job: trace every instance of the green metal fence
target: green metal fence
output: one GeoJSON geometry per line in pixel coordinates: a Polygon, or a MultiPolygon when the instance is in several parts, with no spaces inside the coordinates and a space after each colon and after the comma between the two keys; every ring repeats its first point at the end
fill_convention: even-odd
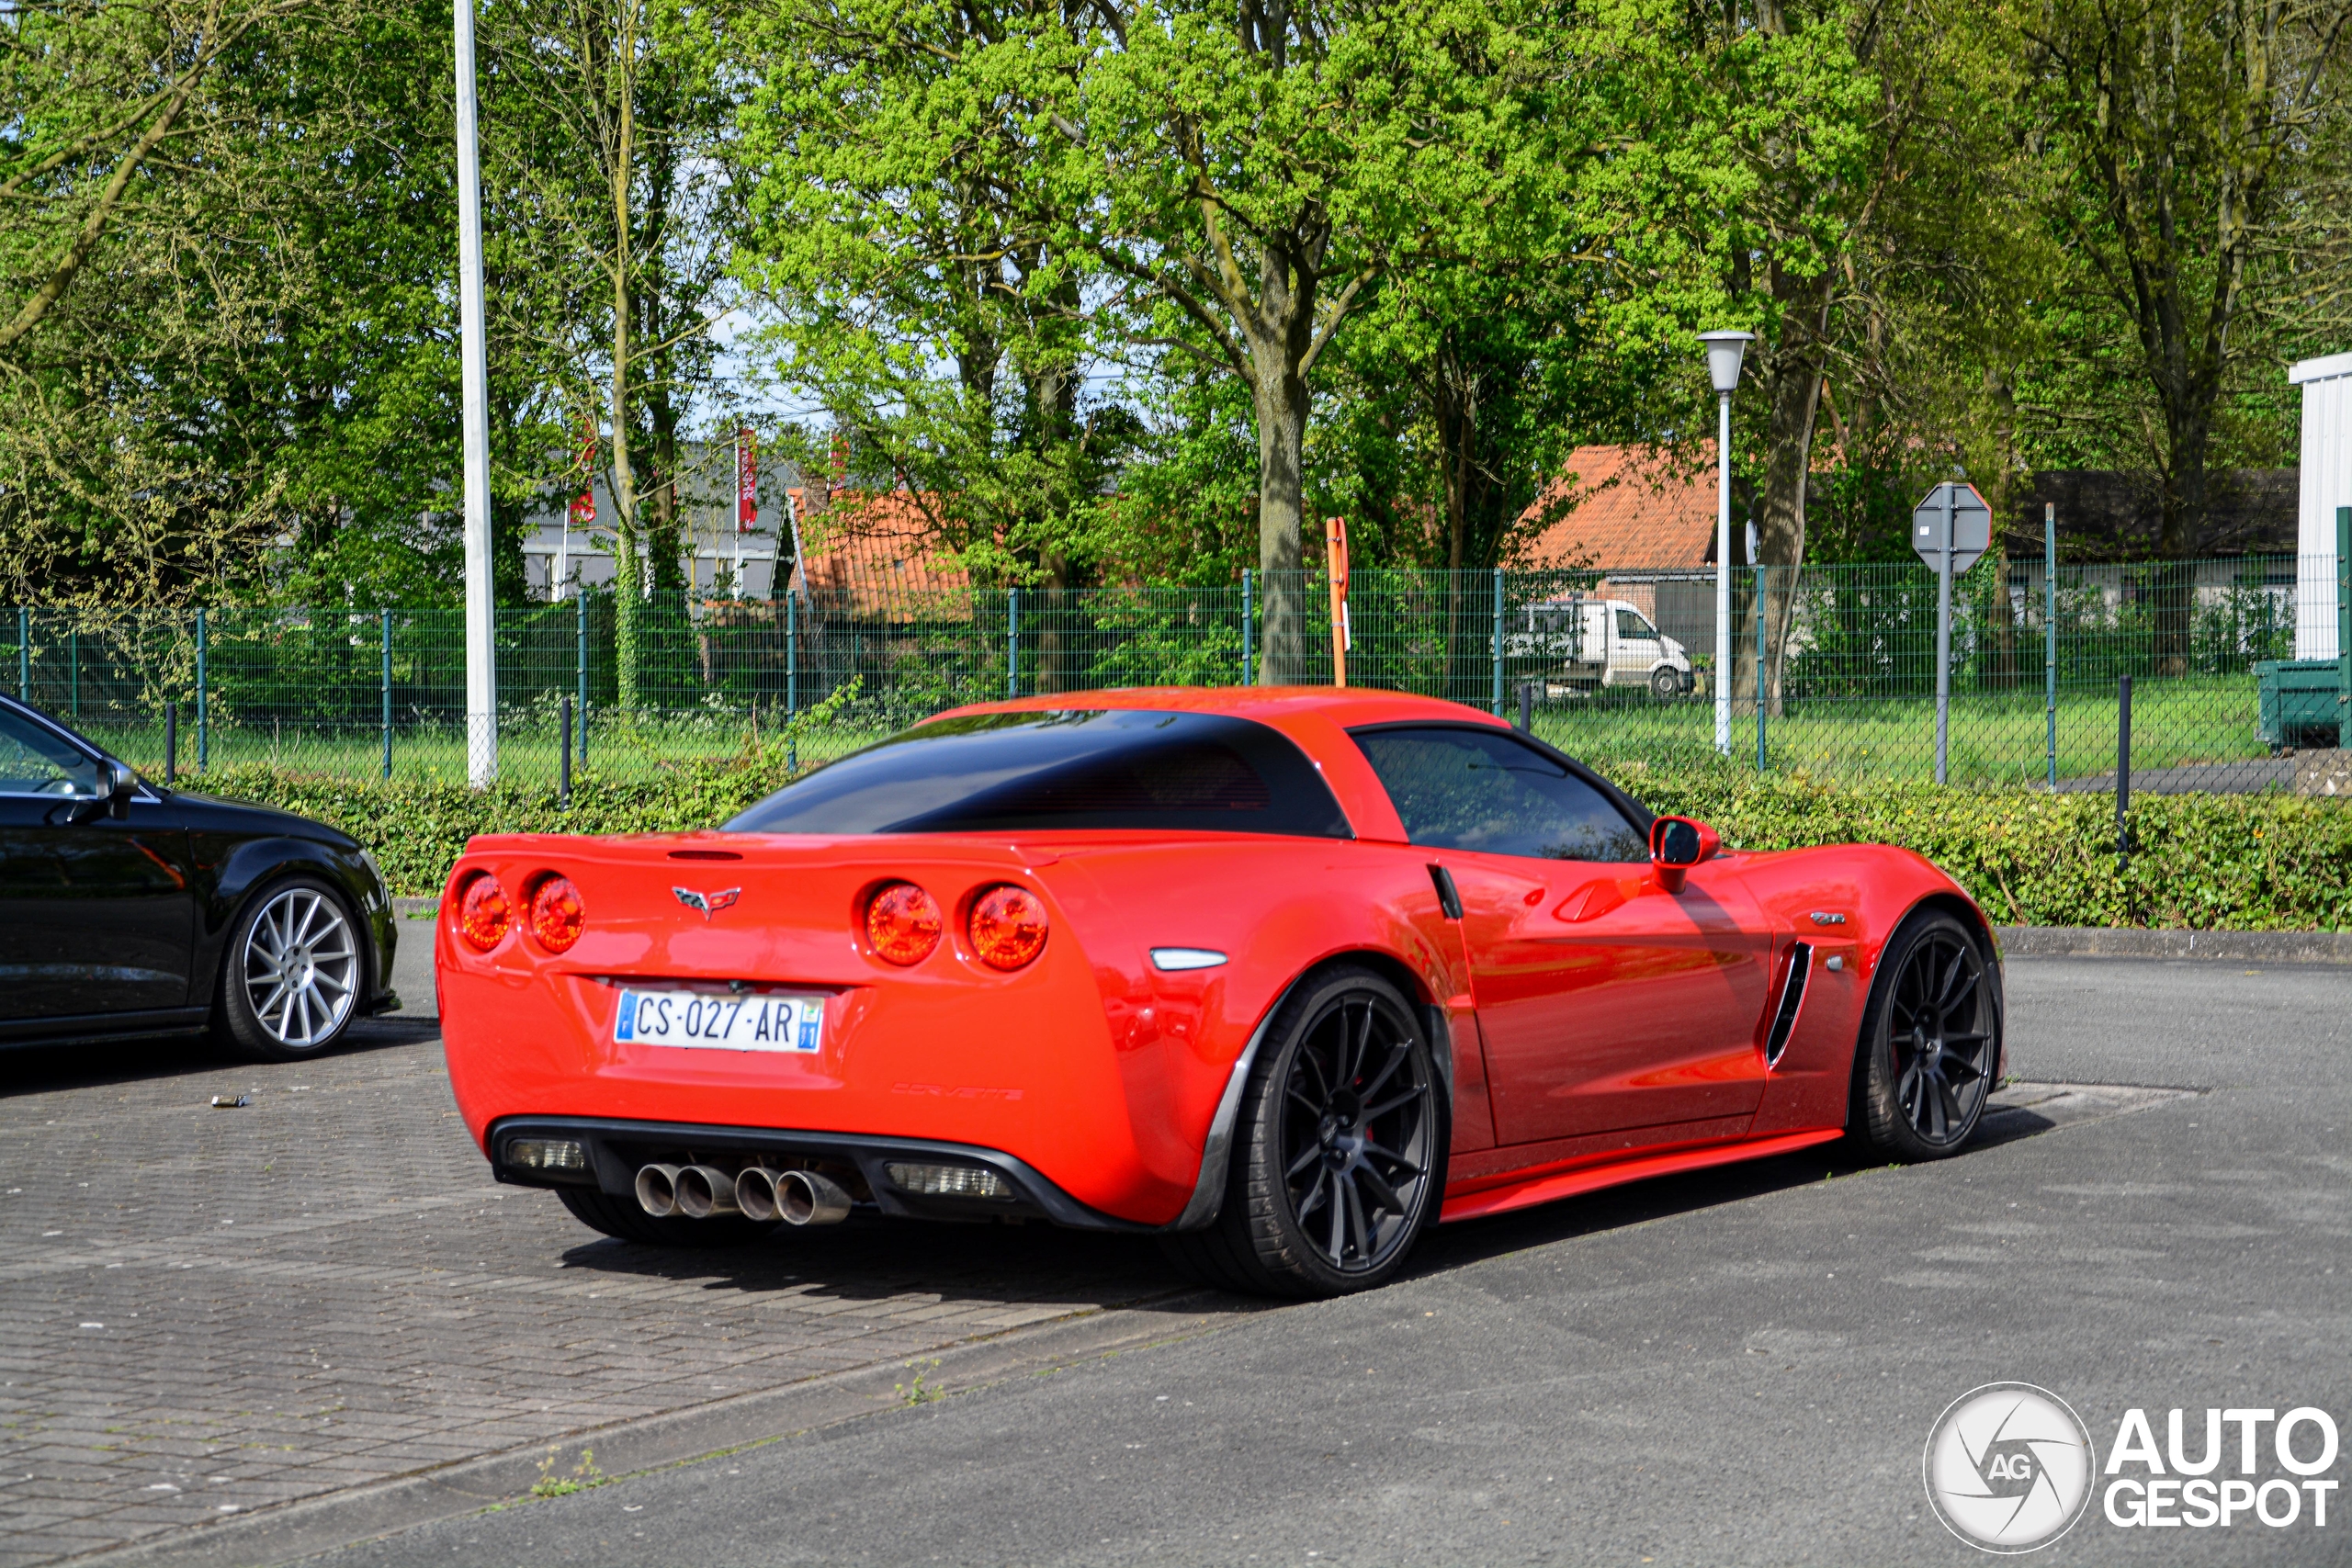
{"type": "MultiPolygon", "coordinates": [[[[1232,586],[904,592],[885,581],[779,602],[640,601],[632,681],[623,682],[613,598],[598,593],[501,612],[497,642],[501,773],[551,781],[562,764],[564,705],[575,712],[574,769],[621,774],[685,756],[730,754],[846,685],[854,694],[822,728],[795,734],[803,760],[822,760],[956,703],[1103,686],[1235,684],[1261,665],[1267,583],[1254,576],[1232,586]]],[[[2061,567],[1989,558],[1955,583],[1949,770],[1952,784],[2112,787],[2119,676],[2134,676],[2133,760],[2140,787],[2257,788],[2287,776],[2257,724],[2256,663],[2293,656],[2297,618],[2333,626],[2334,605],[2298,604],[2334,571],[2290,558],[2061,567]]],[[[253,761],[354,776],[465,775],[463,609],[0,614],[0,681],[150,772],[198,775],[253,761]],[[166,711],[175,716],[176,750],[166,759],[166,711]]],[[[1516,716],[1523,703],[1540,734],[1595,761],[1679,767],[1716,758],[1715,586],[1712,569],[1616,567],[1564,571],[1356,572],[1349,594],[1349,683],[1421,692],[1516,716]]],[[[1907,564],[1734,571],[1729,753],[1743,766],[1847,777],[1934,776],[1936,580],[1907,564]]],[[[1329,682],[1334,660],[1324,583],[1312,577],[1280,585],[1306,616],[1305,682],[1329,682]]]]}

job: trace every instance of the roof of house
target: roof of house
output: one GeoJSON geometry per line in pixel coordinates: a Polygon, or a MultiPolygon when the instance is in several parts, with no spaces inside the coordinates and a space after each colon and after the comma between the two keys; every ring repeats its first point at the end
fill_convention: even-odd
{"type": "Polygon", "coordinates": [[[800,524],[805,558],[794,574],[794,587],[805,589],[819,608],[865,620],[935,619],[944,611],[954,617],[969,618],[969,574],[948,562],[947,554],[935,540],[934,526],[915,497],[900,491],[836,491],[821,509],[803,512],[800,524]]]}
{"type": "Polygon", "coordinates": [[[1690,442],[1674,448],[1635,445],[1580,446],[1569,455],[1564,472],[1521,516],[1524,521],[1556,513],[1523,552],[1526,564],[1536,568],[1589,566],[1657,568],[1698,567],[1709,561],[1718,513],[1713,441],[1690,442]]]}

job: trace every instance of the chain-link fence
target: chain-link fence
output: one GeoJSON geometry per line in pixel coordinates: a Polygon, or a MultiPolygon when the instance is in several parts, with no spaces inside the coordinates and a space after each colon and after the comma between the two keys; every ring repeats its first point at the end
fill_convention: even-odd
{"type": "MultiPolygon", "coordinates": [[[[1231,684],[1263,668],[1269,583],[1255,574],[1232,586],[909,592],[884,581],[768,603],[650,597],[624,607],[598,592],[499,614],[497,682],[502,775],[552,781],[569,751],[574,770],[623,774],[684,757],[729,754],[847,686],[824,725],[795,734],[803,761],[821,761],[959,702],[1114,686],[1231,684]]],[[[1728,753],[1743,766],[1848,777],[1936,777],[1938,581],[1920,565],[1740,569],[1732,573],[1727,716],[1716,709],[1716,585],[1713,568],[1354,573],[1347,602],[1347,682],[1439,695],[1515,716],[1523,704],[1540,734],[1595,761],[1682,766],[1728,753]]],[[[1990,558],[1953,583],[1944,771],[1952,784],[2112,788],[2121,676],[2133,676],[2132,759],[2136,788],[2257,789],[2290,777],[2279,747],[2335,743],[2334,672],[2294,665],[2300,621],[2307,652],[2335,655],[2334,563],[2278,558],[2044,568],[1990,558]]],[[[0,680],[146,771],[187,776],[255,760],[339,775],[467,774],[463,610],[437,609],[0,614],[0,680]]],[[[1326,583],[1307,576],[1271,585],[1306,626],[1302,682],[1330,682],[1336,669],[1326,583]]]]}

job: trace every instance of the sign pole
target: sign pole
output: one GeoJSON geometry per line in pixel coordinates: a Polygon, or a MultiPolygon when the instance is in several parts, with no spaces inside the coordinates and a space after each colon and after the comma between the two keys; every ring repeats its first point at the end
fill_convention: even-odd
{"type": "Polygon", "coordinates": [[[2045,672],[2046,693],[2046,759],[2048,784],[2054,792],[2057,783],[2057,634],[2055,614],[2056,541],[2053,503],[2045,503],[2045,672]]]}
{"type": "Polygon", "coordinates": [[[1715,666],[1713,675],[1715,687],[1715,750],[1725,757],[1730,752],[1731,697],[1729,683],[1732,659],[1730,570],[1731,461],[1730,450],[1732,391],[1724,389],[1719,390],[1718,452],[1718,503],[1715,666]]]}
{"type": "Polygon", "coordinates": [[[1937,629],[1936,748],[1936,782],[1939,786],[1948,783],[1948,743],[1951,660],[1950,657],[1953,522],[1956,486],[1943,486],[1941,542],[1939,556],[1939,611],[1937,629]]]}
{"type": "Polygon", "coordinates": [[[466,701],[469,784],[476,788],[489,787],[497,778],[495,640],[487,391],[485,310],[478,142],[478,109],[473,0],[458,0],[455,9],[456,97],[458,169],[464,525],[463,536],[466,595],[466,701]]]}
{"type": "Polygon", "coordinates": [[[1347,686],[1347,657],[1351,645],[1347,603],[1349,567],[1344,518],[1333,517],[1327,520],[1327,577],[1330,612],[1334,684],[1341,688],[1347,686]]]}

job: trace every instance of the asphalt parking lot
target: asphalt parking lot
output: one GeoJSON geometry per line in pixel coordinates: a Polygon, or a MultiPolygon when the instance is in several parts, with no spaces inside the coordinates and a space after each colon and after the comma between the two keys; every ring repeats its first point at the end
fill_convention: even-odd
{"type": "MultiPolygon", "coordinates": [[[[2168,1409],[2346,1407],[2352,1176],[2345,1080],[2352,968],[2024,958],[2008,968],[2016,1073],[1991,1144],[1935,1168],[1859,1169],[1817,1154],[1664,1181],[1437,1234],[1406,1280],[1367,1297],[1280,1309],[1185,1291],[1148,1247],[1038,1229],[850,1224],[732,1255],[669,1258],[594,1237],[545,1195],[494,1187],[455,1121],[430,1020],[382,1020],[337,1057],[283,1069],[157,1049],[98,1074],[84,1060],[15,1057],[0,1118],[7,1190],[0,1201],[0,1564],[109,1551],[159,1562],[1853,1562],[1978,1561],[1926,1507],[1919,1455],[1936,1414],[1978,1383],[2030,1381],[2067,1399],[2105,1453],[2127,1408],[2168,1409]]],[[[2342,1562],[2346,1524],[2122,1529],[2093,1508],[2041,1561],[2342,1562]]]]}

